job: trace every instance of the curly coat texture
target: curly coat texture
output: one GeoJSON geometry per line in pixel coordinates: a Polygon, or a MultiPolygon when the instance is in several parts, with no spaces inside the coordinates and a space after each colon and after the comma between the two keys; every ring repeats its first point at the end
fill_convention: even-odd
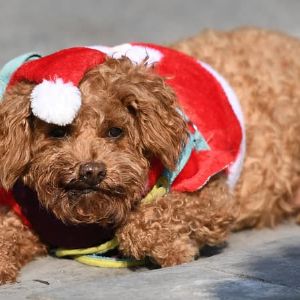
{"type": "MultiPolygon", "coordinates": [[[[2,186],[8,189],[19,179],[37,192],[41,204],[66,223],[97,223],[115,228],[122,253],[140,259],[148,255],[161,266],[169,266],[190,261],[199,254],[199,249],[206,244],[215,245],[223,242],[231,230],[249,227],[273,226],[286,217],[296,215],[299,210],[299,164],[300,88],[298,83],[300,76],[300,41],[278,33],[254,29],[241,29],[229,33],[205,32],[195,37],[176,43],[173,47],[212,65],[230,82],[239,97],[246,119],[247,143],[247,153],[242,176],[234,193],[228,192],[223,174],[216,175],[201,191],[193,193],[171,193],[146,205],[139,205],[139,201],[144,193],[152,158],[158,157],[166,167],[173,169],[183,142],[186,138],[186,125],[176,110],[176,97],[165,81],[143,65],[133,66],[128,59],[108,59],[104,64],[89,71],[79,85],[84,99],[82,109],[72,124],[66,128],[58,128],[33,117],[30,111],[29,96],[34,84],[22,82],[7,92],[0,107],[0,119],[2,126],[0,130],[0,179],[2,186]],[[78,175],[81,164],[92,161],[104,162],[106,169],[106,177],[93,192],[82,192],[87,188],[78,175]],[[109,137],[110,128],[122,128],[122,134],[116,138],[109,137]],[[63,135],[57,138],[57,131],[63,130],[63,135]]],[[[45,249],[33,232],[25,228],[13,213],[1,213],[0,282],[14,281],[21,266],[36,256],[45,253],[45,249]]]]}
{"type": "Polygon", "coordinates": [[[289,215],[297,213],[300,204],[295,201],[295,196],[299,187],[300,173],[299,155],[300,139],[299,135],[300,95],[299,81],[300,69],[300,40],[282,34],[266,31],[245,28],[224,34],[210,31],[206,32],[199,37],[188,39],[177,44],[176,48],[209,63],[225,76],[237,94],[242,106],[246,121],[247,151],[242,177],[236,189],[236,201],[240,208],[240,213],[235,226],[238,228],[253,227],[273,226],[289,215]]]}

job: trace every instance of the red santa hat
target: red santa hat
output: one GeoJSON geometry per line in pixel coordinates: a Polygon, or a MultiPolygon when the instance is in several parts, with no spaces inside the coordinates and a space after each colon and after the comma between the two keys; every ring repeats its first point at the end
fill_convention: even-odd
{"type": "Polygon", "coordinates": [[[43,121],[63,126],[71,123],[76,116],[81,106],[81,94],[78,86],[85,73],[90,69],[97,65],[102,64],[105,60],[106,54],[98,50],[82,47],[75,47],[66,49],[24,64],[14,73],[8,85],[10,87],[23,80],[35,83],[37,84],[32,91],[31,96],[31,105],[32,113],[43,121]]]}
{"type": "Polygon", "coordinates": [[[13,75],[8,85],[10,87],[18,82],[25,80],[37,84],[34,88],[31,94],[31,108],[34,115],[46,122],[63,126],[72,123],[78,112],[81,106],[81,94],[78,85],[86,72],[97,65],[102,64],[105,60],[106,56],[110,56],[116,58],[120,58],[126,56],[134,63],[139,63],[146,59],[148,66],[158,61],[162,56],[159,51],[143,46],[133,46],[129,44],[123,44],[116,47],[105,47],[101,46],[89,47],[75,47],[62,50],[36,60],[28,62],[21,66],[13,75]]]}

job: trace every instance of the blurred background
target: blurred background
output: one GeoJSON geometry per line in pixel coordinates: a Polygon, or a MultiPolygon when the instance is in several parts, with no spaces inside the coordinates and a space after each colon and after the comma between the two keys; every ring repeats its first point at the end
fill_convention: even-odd
{"type": "Polygon", "coordinates": [[[294,35],[300,36],[300,0],[153,0],[149,1],[143,0],[110,0],[106,1],[98,0],[0,0],[0,44],[1,48],[0,57],[0,66],[14,56],[30,51],[37,51],[45,54],[61,48],[78,45],[92,45],[96,44],[111,45],[132,41],[146,41],[160,43],[169,43],[181,38],[193,35],[206,28],[225,30],[244,25],[252,25],[284,31],[294,35]]]}

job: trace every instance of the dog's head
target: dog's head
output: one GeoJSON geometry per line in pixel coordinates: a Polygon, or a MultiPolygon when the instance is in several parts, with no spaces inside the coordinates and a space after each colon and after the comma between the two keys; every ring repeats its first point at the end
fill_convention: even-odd
{"type": "Polygon", "coordinates": [[[18,179],[37,192],[41,204],[65,222],[76,223],[99,223],[117,226],[122,222],[142,197],[147,181],[150,163],[153,158],[158,158],[166,168],[173,169],[186,136],[186,125],[176,108],[176,96],[163,78],[155,74],[152,69],[143,65],[133,65],[127,57],[120,59],[108,59],[102,64],[88,71],[84,76],[79,86],[82,97],[82,106],[74,121],[69,126],[57,126],[45,122],[32,115],[30,105],[30,95],[35,85],[29,82],[21,82],[8,89],[0,106],[0,140],[0,183],[5,188],[10,190],[18,179]]]}

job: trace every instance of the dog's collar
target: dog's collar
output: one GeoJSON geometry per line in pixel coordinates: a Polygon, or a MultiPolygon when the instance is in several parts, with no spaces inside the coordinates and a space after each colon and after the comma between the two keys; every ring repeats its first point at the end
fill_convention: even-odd
{"type": "Polygon", "coordinates": [[[167,179],[169,188],[186,165],[190,158],[193,150],[197,151],[201,151],[210,150],[209,146],[205,139],[197,127],[182,111],[178,109],[178,112],[181,114],[188,126],[188,137],[187,141],[183,147],[178,159],[175,170],[173,171],[166,169],[163,172],[162,176],[167,179]]]}
{"type": "MultiPolygon", "coordinates": [[[[160,162],[156,159],[154,161],[151,166],[149,174],[148,183],[148,188],[145,190],[150,190],[153,185],[157,185],[158,178],[165,178],[168,192],[170,190],[175,180],[184,168],[191,157],[193,151],[209,151],[210,147],[202,134],[194,123],[179,109],[177,109],[180,114],[184,119],[187,124],[188,130],[188,134],[187,141],[183,145],[182,149],[177,161],[175,169],[171,170],[157,166],[160,162]]],[[[147,198],[151,192],[145,197],[147,198]]],[[[197,187],[200,189],[202,186],[197,187]]]]}

